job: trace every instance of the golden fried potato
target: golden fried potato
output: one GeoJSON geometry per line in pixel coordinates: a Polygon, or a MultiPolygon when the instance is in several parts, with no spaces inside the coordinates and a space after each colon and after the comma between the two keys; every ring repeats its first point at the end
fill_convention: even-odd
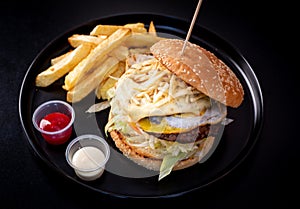
{"type": "Polygon", "coordinates": [[[96,89],[103,80],[108,78],[111,74],[117,70],[120,62],[125,62],[126,57],[128,57],[128,48],[127,48],[123,46],[119,46],[119,47],[115,49],[109,54],[105,55],[105,60],[101,62],[98,62],[94,67],[93,71],[85,74],[84,75],[78,82],[74,88],[67,92],[67,101],[72,102],[77,102],[79,101],[89,94],[92,90],[96,89]]]}
{"type": "Polygon", "coordinates": [[[124,43],[125,46],[129,48],[149,48],[155,43],[162,39],[161,37],[154,36],[148,33],[134,33],[129,38],[128,37],[124,43]]]}
{"type": "Polygon", "coordinates": [[[67,93],[67,100],[68,102],[72,102],[74,103],[80,101],[96,88],[100,84],[106,73],[110,74],[110,73],[115,71],[118,67],[119,60],[117,58],[113,57],[107,57],[108,58],[98,66],[94,71],[90,73],[85,75],[84,78],[79,81],[76,86],[69,91],[67,93]]]}
{"type": "Polygon", "coordinates": [[[155,25],[154,25],[153,21],[151,21],[149,26],[148,33],[152,35],[157,36],[156,31],[155,25]]]}
{"type": "Polygon", "coordinates": [[[137,22],[139,23],[132,23],[126,24],[122,27],[129,28],[131,29],[133,33],[145,33],[147,32],[147,28],[146,30],[144,23],[143,23],[137,22]]]}
{"type": "Polygon", "coordinates": [[[118,47],[113,50],[109,53],[108,52],[108,56],[111,56],[116,58],[120,61],[122,61],[126,59],[128,57],[129,53],[129,49],[126,47],[122,45],[118,47]]]}
{"type": "Polygon", "coordinates": [[[91,31],[89,35],[81,34],[74,34],[68,38],[68,43],[74,48],[66,53],[58,56],[51,59],[51,66],[36,76],[36,86],[41,87],[46,87],[65,75],[64,85],[61,87],[67,91],[67,96],[66,100],[69,102],[78,102],[94,90],[97,98],[106,100],[110,99],[108,91],[114,86],[120,76],[125,73],[127,65],[126,58],[140,54],[149,53],[151,46],[162,38],[157,36],[155,27],[152,20],[147,31],[144,24],[139,22],[122,25],[98,25],[91,31]]]}
{"type": "Polygon", "coordinates": [[[73,50],[71,50],[63,54],[58,56],[51,59],[51,65],[55,65],[55,64],[63,59],[70,54],[73,50]]]}
{"type": "Polygon", "coordinates": [[[36,86],[41,87],[46,87],[50,85],[57,80],[62,77],[69,72],[90,53],[91,48],[91,44],[83,44],[78,47],[68,54],[63,57],[57,62],[56,63],[37,75],[35,82],[36,86]]]}
{"type": "Polygon", "coordinates": [[[72,89],[76,84],[79,80],[82,77],[88,72],[92,69],[94,69],[97,64],[102,62],[103,60],[107,58],[108,54],[117,47],[121,45],[131,33],[131,30],[127,28],[120,28],[111,35],[92,50],[88,56],[83,60],[70,72],[69,72],[65,78],[65,80],[63,88],[68,91],[72,89]]]}
{"type": "Polygon", "coordinates": [[[75,48],[82,44],[87,43],[94,45],[92,46],[97,46],[99,44],[108,37],[106,36],[99,36],[85,35],[75,34],[68,38],[68,42],[69,42],[71,46],[75,48]]]}
{"type": "Polygon", "coordinates": [[[110,35],[119,29],[124,28],[128,28],[132,30],[132,32],[137,33],[143,33],[147,32],[147,31],[143,23],[130,23],[132,24],[127,24],[123,26],[119,25],[101,25],[101,24],[96,26],[90,33],[90,35],[96,36],[100,35],[104,35],[108,36],[110,35]]]}
{"type": "Polygon", "coordinates": [[[90,35],[96,36],[99,35],[104,35],[108,36],[110,35],[119,29],[123,27],[116,25],[100,25],[102,24],[98,25],[90,32],[90,35]]]}
{"type": "Polygon", "coordinates": [[[102,99],[101,98],[105,100],[108,99],[107,90],[113,87],[117,81],[117,79],[121,77],[125,71],[125,63],[126,62],[123,61],[119,62],[117,69],[108,76],[107,77],[107,78],[102,81],[98,87],[95,92],[98,99],[102,99]]]}

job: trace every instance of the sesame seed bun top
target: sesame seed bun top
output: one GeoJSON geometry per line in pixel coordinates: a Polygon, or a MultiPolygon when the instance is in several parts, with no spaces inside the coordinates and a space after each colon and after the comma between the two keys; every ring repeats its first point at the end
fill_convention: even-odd
{"type": "Polygon", "coordinates": [[[184,40],[174,39],[164,39],[154,44],[150,49],[151,53],[169,70],[186,82],[211,98],[231,107],[238,107],[242,103],[244,95],[243,88],[239,80],[232,70],[221,60],[212,53],[201,47],[195,44],[188,42],[183,54],[181,54],[182,48],[184,44],[184,40]]]}

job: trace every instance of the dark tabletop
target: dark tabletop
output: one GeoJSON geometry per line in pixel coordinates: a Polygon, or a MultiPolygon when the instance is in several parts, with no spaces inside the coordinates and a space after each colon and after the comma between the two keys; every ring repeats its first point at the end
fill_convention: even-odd
{"type": "Polygon", "coordinates": [[[11,1],[0,3],[0,109],[1,116],[0,161],[0,208],[87,208],[94,205],[100,208],[110,208],[108,206],[133,207],[157,206],[161,207],[182,203],[184,207],[214,208],[290,208],[296,201],[299,178],[296,172],[299,166],[299,139],[297,135],[298,99],[299,92],[297,91],[299,79],[296,74],[300,67],[296,65],[298,58],[290,50],[298,50],[299,44],[295,30],[297,29],[295,7],[284,2],[278,3],[273,1],[205,0],[202,5],[196,24],[204,26],[215,32],[238,49],[242,53],[253,69],[260,83],[264,100],[264,121],[260,136],[247,158],[232,172],[219,181],[200,191],[194,191],[190,193],[172,198],[154,199],[146,199],[145,204],[140,205],[136,199],[120,198],[94,192],[79,186],[53,171],[38,158],[30,147],[24,134],[20,121],[18,109],[19,95],[22,81],[29,66],[40,51],[52,40],[67,30],[92,19],[104,16],[123,13],[143,12],[168,15],[191,20],[198,1],[192,0],[183,1],[165,0],[137,1],[129,0],[117,1],[113,0],[31,1],[11,1]]]}

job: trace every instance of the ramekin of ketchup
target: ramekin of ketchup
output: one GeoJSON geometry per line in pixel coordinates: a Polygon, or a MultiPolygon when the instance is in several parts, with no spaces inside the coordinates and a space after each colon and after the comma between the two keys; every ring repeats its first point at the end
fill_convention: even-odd
{"type": "Polygon", "coordinates": [[[66,102],[58,100],[51,100],[44,103],[37,107],[33,114],[32,121],[35,127],[41,134],[46,142],[53,145],[58,145],[63,144],[69,140],[72,134],[74,119],[75,121],[75,112],[72,106],[66,102]]]}

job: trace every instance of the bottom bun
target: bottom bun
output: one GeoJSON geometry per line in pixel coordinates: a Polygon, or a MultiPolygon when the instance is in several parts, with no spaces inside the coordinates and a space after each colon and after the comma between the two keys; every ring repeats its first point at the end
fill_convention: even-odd
{"type": "MultiPolygon", "coordinates": [[[[159,159],[146,157],[142,155],[135,151],[134,147],[130,146],[126,141],[125,137],[119,132],[115,130],[114,130],[110,132],[111,139],[112,138],[115,143],[116,147],[123,153],[123,155],[137,164],[146,168],[150,170],[157,171],[159,171],[163,159],[159,159]]],[[[178,170],[187,168],[192,166],[199,162],[209,151],[211,149],[214,142],[214,137],[210,136],[200,144],[198,151],[196,151],[193,155],[186,159],[179,161],[173,168],[173,170],[178,170]]]]}

